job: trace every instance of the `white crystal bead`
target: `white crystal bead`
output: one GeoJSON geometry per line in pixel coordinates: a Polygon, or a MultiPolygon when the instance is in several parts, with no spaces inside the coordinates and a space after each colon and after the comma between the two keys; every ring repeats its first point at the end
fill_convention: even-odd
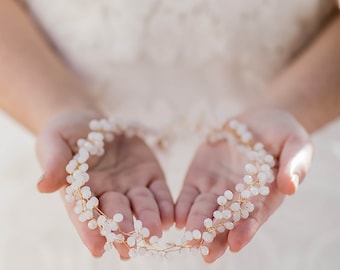
{"type": "Polygon", "coordinates": [[[207,217],[204,221],[204,224],[205,228],[209,228],[212,227],[213,223],[212,219],[208,218],[207,217]]]}
{"type": "Polygon", "coordinates": [[[231,216],[232,215],[230,210],[227,209],[222,212],[223,214],[223,218],[226,219],[230,218],[231,216]]]}
{"type": "Polygon", "coordinates": [[[193,238],[197,240],[200,240],[201,238],[201,232],[199,230],[196,230],[192,231],[193,238]]]}
{"type": "Polygon", "coordinates": [[[132,248],[134,249],[130,249],[128,253],[130,258],[134,258],[137,257],[138,254],[136,249],[132,248]]]}
{"type": "Polygon", "coordinates": [[[243,219],[247,219],[249,216],[249,212],[247,210],[243,209],[241,209],[241,216],[243,219]]]}
{"type": "Polygon", "coordinates": [[[255,143],[254,147],[253,147],[255,151],[258,151],[263,150],[264,146],[262,143],[255,143]]]}
{"type": "Polygon", "coordinates": [[[236,211],[240,210],[240,208],[241,208],[239,203],[237,202],[235,202],[231,204],[230,209],[235,212],[236,211]]]}
{"type": "Polygon", "coordinates": [[[96,131],[101,129],[101,125],[99,121],[97,120],[93,120],[91,121],[90,121],[89,125],[90,129],[96,131]]]}
{"type": "Polygon", "coordinates": [[[253,180],[252,176],[248,175],[245,175],[243,179],[246,184],[248,185],[252,184],[253,180]]]}
{"type": "Polygon", "coordinates": [[[219,196],[217,199],[217,203],[221,206],[225,205],[227,202],[227,198],[224,196],[219,196]]]}
{"type": "Polygon", "coordinates": [[[99,226],[102,226],[106,223],[107,219],[104,215],[100,215],[97,219],[97,222],[99,226]]]}
{"type": "Polygon", "coordinates": [[[104,245],[104,249],[106,252],[112,250],[113,247],[111,243],[110,242],[106,242],[104,245]]]}
{"type": "Polygon", "coordinates": [[[257,174],[257,179],[261,182],[265,182],[267,177],[265,173],[263,172],[261,172],[257,174]]]}
{"type": "Polygon", "coordinates": [[[203,232],[202,234],[202,238],[206,243],[210,243],[213,242],[214,238],[214,237],[211,233],[207,232],[203,232]]]}
{"type": "Polygon", "coordinates": [[[260,170],[263,172],[270,172],[271,170],[270,166],[267,164],[263,164],[262,166],[261,164],[260,170]]]}
{"type": "Polygon", "coordinates": [[[224,225],[227,230],[233,230],[234,228],[234,223],[232,222],[226,222],[224,225]]]}
{"type": "Polygon", "coordinates": [[[236,222],[240,221],[241,217],[241,213],[238,211],[239,212],[234,212],[233,215],[233,220],[236,222]]]}
{"type": "Polygon", "coordinates": [[[159,239],[159,237],[155,236],[151,236],[149,240],[150,244],[152,245],[156,245],[158,243],[159,239]]]}
{"type": "Polygon", "coordinates": [[[217,232],[220,233],[226,232],[225,231],[225,227],[221,225],[220,224],[217,228],[217,232]]]}
{"type": "Polygon", "coordinates": [[[247,199],[250,198],[251,194],[252,193],[248,190],[243,190],[241,194],[241,196],[243,199],[247,199]]]}
{"type": "Polygon", "coordinates": [[[217,210],[215,211],[214,211],[213,215],[215,219],[220,220],[218,219],[222,219],[223,215],[221,211],[217,210]]]}
{"type": "Polygon", "coordinates": [[[135,237],[130,236],[130,237],[127,238],[127,242],[126,240],[128,246],[131,247],[135,246],[136,242],[136,241],[135,237]]]}
{"type": "Polygon", "coordinates": [[[134,227],[136,231],[137,231],[141,230],[143,226],[142,221],[139,220],[135,220],[134,223],[134,227]]]}
{"type": "Polygon", "coordinates": [[[148,228],[145,227],[140,230],[141,234],[144,238],[148,238],[150,236],[150,232],[148,228]]]}
{"type": "Polygon", "coordinates": [[[252,187],[251,186],[250,191],[253,196],[257,196],[259,193],[259,191],[257,187],[252,187]]]}
{"type": "Polygon", "coordinates": [[[66,178],[66,181],[70,184],[72,184],[75,180],[73,176],[72,175],[68,175],[66,178]]]}
{"type": "Polygon", "coordinates": [[[86,186],[82,187],[80,191],[82,195],[82,196],[84,199],[88,199],[90,198],[92,194],[91,193],[90,187],[86,186]]]}
{"type": "Polygon", "coordinates": [[[83,172],[87,172],[88,168],[89,168],[88,164],[84,163],[79,166],[79,170],[83,172]]]}
{"type": "Polygon", "coordinates": [[[201,246],[200,248],[200,252],[202,255],[203,256],[207,256],[209,253],[209,248],[206,246],[201,246]]]}
{"type": "Polygon", "coordinates": [[[81,205],[76,205],[74,208],[74,213],[78,215],[79,214],[82,212],[83,212],[83,206],[81,205]]]}
{"type": "Polygon", "coordinates": [[[98,206],[99,205],[99,201],[98,198],[94,197],[92,197],[88,200],[90,201],[87,201],[86,206],[86,208],[91,209],[92,209],[98,206]]]}
{"type": "Polygon", "coordinates": [[[73,160],[70,160],[66,167],[66,171],[70,174],[72,174],[74,172],[78,165],[78,162],[77,161],[72,159],[73,160]]]}
{"type": "Polygon", "coordinates": [[[261,187],[259,189],[259,193],[264,196],[265,196],[269,195],[270,191],[268,187],[266,186],[261,187]]]}
{"type": "Polygon", "coordinates": [[[242,192],[245,188],[244,184],[240,183],[236,185],[235,190],[238,192],[242,192]]]}
{"type": "Polygon", "coordinates": [[[98,225],[96,220],[93,219],[89,221],[88,224],[88,228],[92,230],[96,229],[98,225]]]}
{"type": "Polygon", "coordinates": [[[257,173],[257,169],[256,166],[250,163],[249,163],[245,165],[245,170],[249,175],[253,175],[257,173]]]}
{"type": "Polygon", "coordinates": [[[253,212],[255,208],[253,204],[250,202],[246,202],[244,205],[244,209],[245,209],[249,212],[253,212]]]}
{"type": "Polygon", "coordinates": [[[233,196],[233,195],[232,191],[228,190],[227,189],[224,193],[224,197],[225,196],[227,200],[232,200],[233,196]]]}
{"type": "Polygon", "coordinates": [[[115,215],[114,213],[113,220],[118,223],[122,222],[124,217],[123,216],[121,213],[116,213],[115,215]]]}

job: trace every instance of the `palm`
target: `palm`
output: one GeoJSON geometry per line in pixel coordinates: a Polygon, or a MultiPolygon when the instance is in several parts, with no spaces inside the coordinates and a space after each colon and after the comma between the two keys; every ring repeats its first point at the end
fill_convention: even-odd
{"type": "MultiPolygon", "coordinates": [[[[303,129],[288,115],[282,112],[264,111],[241,115],[239,119],[248,126],[255,136],[255,141],[263,142],[268,152],[272,154],[279,162],[276,169],[278,181],[270,185],[271,193],[266,197],[259,196],[251,199],[255,206],[255,210],[248,219],[240,221],[235,229],[216,238],[210,246],[211,253],[204,259],[208,261],[213,261],[223,254],[228,244],[232,250],[237,251],[250,241],[258,229],[278,207],[283,200],[285,191],[291,189],[291,185],[287,179],[286,169],[299,151],[304,147],[310,148],[309,142],[303,129]],[[294,138],[305,139],[294,145],[294,138]]],[[[176,210],[176,222],[179,227],[186,226],[187,230],[198,229],[203,229],[203,221],[206,217],[210,217],[217,207],[216,198],[227,189],[234,190],[235,185],[242,181],[246,159],[231,142],[221,142],[214,145],[204,143],[198,149],[188,170],[182,191],[177,201],[176,210]]],[[[306,164],[310,163],[310,152],[307,151],[306,164]]]]}
{"type": "MultiPolygon", "coordinates": [[[[121,135],[112,142],[107,144],[105,148],[105,154],[99,158],[94,157],[89,160],[90,166],[89,172],[90,180],[87,184],[91,187],[92,192],[99,200],[101,210],[108,216],[112,217],[114,213],[122,213],[125,218],[121,229],[127,232],[133,229],[132,215],[143,221],[144,225],[149,228],[152,234],[161,235],[162,227],[169,227],[173,222],[173,203],[161,168],[151,149],[140,138],[127,138],[121,135]]],[[[48,137],[59,138],[60,144],[54,146],[59,149],[56,158],[60,157],[49,170],[50,174],[61,171],[65,174],[65,166],[68,161],[77,150],[76,141],[87,136],[89,119],[83,115],[65,118],[63,115],[63,121],[55,120],[38,141],[38,147],[44,148],[44,152],[52,145],[45,145],[48,137]]],[[[73,205],[66,204],[68,212],[82,239],[94,255],[99,256],[103,253],[103,247],[106,240],[96,231],[90,231],[85,224],[79,222],[77,217],[73,212],[73,205]]],[[[127,249],[122,245],[118,245],[117,249],[122,257],[127,257],[127,249]]],[[[40,155],[41,163],[47,162],[45,155],[40,155]]],[[[60,181],[65,184],[65,176],[60,181]]]]}

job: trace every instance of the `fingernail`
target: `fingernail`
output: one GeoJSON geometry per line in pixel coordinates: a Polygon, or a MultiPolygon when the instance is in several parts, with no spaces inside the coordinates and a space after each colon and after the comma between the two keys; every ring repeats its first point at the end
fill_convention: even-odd
{"type": "Polygon", "coordinates": [[[295,174],[293,174],[291,178],[291,180],[295,187],[295,192],[296,192],[299,186],[299,175],[295,174]]]}
{"type": "Polygon", "coordinates": [[[37,185],[39,185],[39,183],[43,181],[45,174],[44,173],[39,177],[37,185]]]}

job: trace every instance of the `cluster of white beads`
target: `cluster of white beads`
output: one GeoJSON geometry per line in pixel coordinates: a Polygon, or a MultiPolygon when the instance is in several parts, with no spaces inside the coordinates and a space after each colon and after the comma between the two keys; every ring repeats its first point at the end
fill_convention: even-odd
{"type": "Polygon", "coordinates": [[[269,188],[267,184],[273,182],[275,178],[272,169],[275,164],[274,157],[267,153],[261,143],[251,144],[252,136],[246,126],[234,120],[214,128],[207,138],[210,143],[214,143],[224,140],[229,140],[232,136],[242,148],[250,161],[245,167],[245,175],[242,183],[236,184],[234,193],[230,190],[226,190],[217,200],[218,208],[213,212],[211,217],[205,218],[204,223],[205,230],[202,232],[198,230],[186,231],[182,237],[172,243],[156,236],[151,236],[149,230],[145,228],[140,220],[134,220],[134,230],[130,232],[123,232],[119,224],[124,220],[123,214],[117,213],[111,218],[106,215],[99,208],[99,200],[92,193],[90,187],[85,185],[89,181],[88,168],[87,162],[91,155],[101,156],[105,153],[104,143],[114,140],[115,136],[122,135],[130,137],[137,136],[145,139],[146,130],[137,124],[124,122],[119,119],[104,119],[90,121],[90,131],[86,139],[79,139],[77,143],[79,150],[66,167],[68,187],[66,189],[66,201],[75,202],[74,213],[78,215],[81,222],[87,222],[89,229],[99,229],[101,235],[106,238],[105,251],[113,250],[115,243],[124,244],[129,250],[129,257],[158,254],[165,255],[171,252],[181,251],[186,249],[204,256],[210,254],[207,245],[213,241],[217,234],[233,229],[241,219],[247,219],[255,207],[249,199],[254,196],[261,195],[265,196],[269,194],[269,188]]]}

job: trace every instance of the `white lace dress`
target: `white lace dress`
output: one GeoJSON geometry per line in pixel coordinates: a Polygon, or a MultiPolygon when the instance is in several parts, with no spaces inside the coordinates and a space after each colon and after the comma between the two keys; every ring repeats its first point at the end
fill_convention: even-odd
{"type": "MultiPolygon", "coordinates": [[[[251,1],[217,0],[62,0],[56,1],[26,0],[29,9],[55,47],[70,65],[88,81],[94,95],[109,113],[118,113],[150,124],[163,127],[174,121],[197,119],[212,112],[222,112],[226,115],[236,114],[244,108],[250,99],[261,98],[268,81],[298,53],[321,27],[322,23],[334,7],[334,1],[326,0],[255,0],[251,1]]],[[[214,264],[207,266],[200,259],[189,256],[180,256],[158,261],[152,258],[140,258],[126,263],[112,258],[93,259],[81,243],[68,219],[57,195],[40,195],[33,189],[41,171],[34,158],[34,138],[2,114],[0,120],[3,127],[0,162],[0,215],[0,269],[92,269],[180,269],[192,267],[199,269],[323,269],[338,269],[339,262],[340,240],[338,201],[340,182],[337,178],[336,164],[340,161],[339,123],[334,123],[314,136],[316,156],[312,171],[296,196],[287,199],[285,203],[263,227],[251,243],[239,254],[227,253],[214,264]]],[[[172,156],[162,159],[170,187],[175,198],[180,188],[184,174],[195,146],[186,141],[175,144],[172,156]]]]}

